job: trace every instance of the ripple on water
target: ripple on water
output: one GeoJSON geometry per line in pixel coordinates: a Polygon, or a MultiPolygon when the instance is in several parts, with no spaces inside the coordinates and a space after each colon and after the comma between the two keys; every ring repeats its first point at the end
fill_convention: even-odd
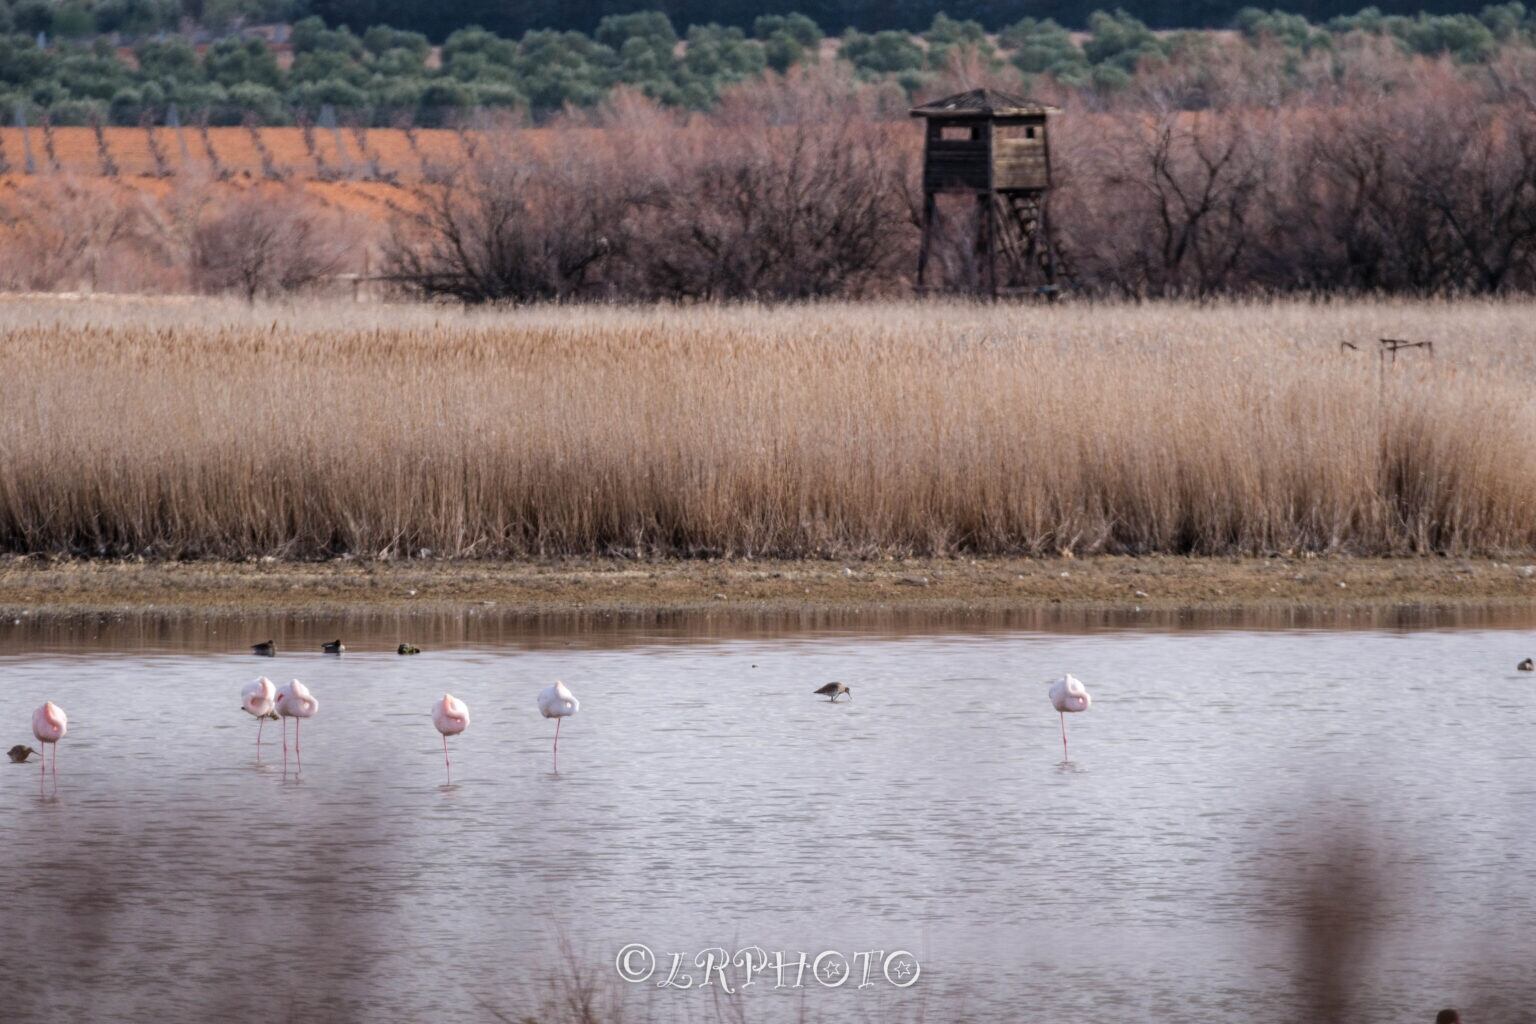
{"type": "MultiPolygon", "coordinates": [[[[56,789],[28,765],[0,775],[0,818],[9,824],[0,871],[0,984],[22,1016],[251,1020],[275,1004],[340,1015],[466,1021],[532,1013],[567,944],[601,975],[625,941],[686,953],[729,942],[798,950],[922,947],[926,1008],[962,1006],[981,1020],[1026,1004],[1042,1019],[1146,1019],[1177,1003],[1192,1017],[1293,1020],[1294,936],[1314,903],[1308,871],[1326,869],[1347,834],[1393,897],[1370,914],[1382,968],[1360,978],[1361,1022],[1411,1019],[1448,1002],[1508,1004],[1488,964],[1529,958],[1536,908],[1522,881],[1536,866],[1536,799],[1528,734],[1536,699],[1507,668],[1530,634],[1422,623],[1418,631],[900,631],[773,637],[542,634],[534,641],[436,640],[419,659],[384,657],[395,636],[360,633],[343,658],[285,653],[273,662],[213,651],[201,633],[177,651],[173,629],[155,630],[154,651],[120,652],[50,633],[45,647],[0,646],[0,722],[23,723],[45,696],[71,713],[56,789]],[[278,729],[259,752],[235,694],[257,673],[305,679],[323,704],[285,772],[278,729]],[[1073,760],[1065,762],[1043,681],[1069,667],[1095,692],[1094,710],[1068,721],[1073,760]],[[537,715],[533,694],[560,677],[582,698],[582,712],[561,727],[559,775],[551,771],[552,724],[537,715]],[[451,741],[452,783],[426,709],[446,687],[472,707],[472,729],[451,741]],[[475,998],[447,1007],[435,996],[444,965],[475,998]],[[834,677],[854,687],[855,702],[830,705],[809,690],[834,677]],[[36,970],[73,983],[50,989],[25,972],[36,970]]],[[[878,1002],[815,991],[753,1005],[753,1019],[871,1011],[878,1002]]],[[[703,996],[664,992],[657,1016],[711,1020],[703,996]]],[[[335,624],[262,624],[286,652],[335,624]]],[[[878,998],[912,1010],[911,993],[884,991],[878,998]]]]}

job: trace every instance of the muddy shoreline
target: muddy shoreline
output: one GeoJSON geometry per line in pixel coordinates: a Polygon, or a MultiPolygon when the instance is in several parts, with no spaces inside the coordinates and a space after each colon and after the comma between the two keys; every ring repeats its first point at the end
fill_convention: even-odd
{"type": "Polygon", "coordinates": [[[688,561],[554,560],[546,562],[186,562],[54,560],[15,557],[0,562],[0,614],[61,616],[148,612],[208,616],[284,613],[315,615],[364,611],[427,612],[494,608],[499,615],[536,617],[599,613],[636,616],[729,610],[756,613],[820,611],[995,612],[1026,609],[1146,610],[1336,609],[1400,605],[1536,607],[1536,562],[1452,559],[1099,557],[1083,559],[923,559],[867,561],[688,561]]]}

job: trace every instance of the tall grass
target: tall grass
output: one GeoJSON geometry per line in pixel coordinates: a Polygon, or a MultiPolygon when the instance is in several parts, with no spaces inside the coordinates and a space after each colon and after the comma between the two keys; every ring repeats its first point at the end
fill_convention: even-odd
{"type": "Polygon", "coordinates": [[[211,304],[65,303],[31,300],[0,304],[0,548],[14,552],[143,553],[171,556],[543,556],[560,554],[862,556],[902,553],[1262,552],[1280,550],[1492,553],[1536,550],[1536,311],[1528,304],[1482,302],[1018,307],[953,304],[549,308],[475,314],[429,307],[269,308],[211,304]],[[1373,348],[1381,335],[1434,340],[1436,348],[1381,367],[1373,348]]]}

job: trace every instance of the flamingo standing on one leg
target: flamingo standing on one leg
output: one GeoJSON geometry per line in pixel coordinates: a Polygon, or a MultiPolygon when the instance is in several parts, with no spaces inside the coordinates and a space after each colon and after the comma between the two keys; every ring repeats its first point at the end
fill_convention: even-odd
{"type": "Polygon", "coordinates": [[[449,758],[447,739],[449,735],[457,735],[465,731],[469,724],[469,712],[465,703],[449,694],[445,693],[433,706],[431,713],[434,726],[442,734],[446,770],[451,784],[451,762],[449,758]]]}
{"type": "Polygon", "coordinates": [[[538,707],[544,717],[557,719],[557,725],[554,743],[554,771],[558,773],[558,740],[560,728],[560,720],[576,713],[579,709],[579,702],[563,683],[559,681],[543,690],[538,694],[538,707]]]}
{"type": "Polygon", "coordinates": [[[261,735],[264,722],[267,718],[274,716],[275,686],[269,679],[263,676],[246,685],[242,691],[242,709],[258,719],[257,752],[260,756],[261,735]]]}
{"type": "Polygon", "coordinates": [[[303,719],[312,717],[318,712],[318,702],[312,695],[306,686],[295,678],[277,691],[274,703],[275,708],[283,721],[285,765],[287,752],[286,718],[295,718],[295,736],[294,747],[297,761],[301,764],[300,725],[303,719]]]}
{"type": "Polygon", "coordinates": [[[32,729],[35,737],[43,747],[40,757],[40,773],[44,771],[43,765],[47,760],[46,754],[49,746],[53,746],[54,762],[53,772],[56,777],[57,744],[67,733],[67,716],[62,708],[49,701],[33,712],[32,729]]]}
{"type": "Polygon", "coordinates": [[[1069,674],[1053,681],[1048,692],[1053,706],[1060,714],[1064,757],[1064,761],[1068,760],[1067,734],[1065,724],[1065,713],[1074,713],[1086,711],[1091,705],[1091,697],[1080,680],[1069,674]]]}

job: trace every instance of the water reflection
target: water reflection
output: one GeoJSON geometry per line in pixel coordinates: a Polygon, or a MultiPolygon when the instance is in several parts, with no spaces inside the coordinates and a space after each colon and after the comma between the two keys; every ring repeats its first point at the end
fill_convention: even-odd
{"type": "Polygon", "coordinates": [[[1155,610],[1035,606],[1011,611],[936,613],[909,609],[813,610],[797,613],[578,613],[531,617],[486,606],[423,613],[370,611],[344,615],[295,616],[271,613],[242,616],[130,612],[83,615],[16,615],[0,620],[0,653],[122,650],[136,653],[167,650],[248,653],[251,645],[271,638],[282,654],[319,653],[324,642],[343,636],[350,652],[394,650],[403,642],[432,648],[476,646],[495,647],[617,649],[667,640],[694,642],[856,636],[861,638],[1001,634],[1028,632],[1076,634],[1135,631],[1170,633],[1232,630],[1359,630],[1530,629],[1536,626],[1536,610],[1509,604],[1407,604],[1330,608],[1287,606],[1237,609],[1155,610]]]}
{"type": "Polygon", "coordinates": [[[1188,1019],[1406,1021],[1458,1004],[1472,1020],[1524,1011],[1536,916],[1536,785],[1532,779],[1536,691],[1513,665],[1535,642],[1530,618],[1465,610],[1416,622],[1373,616],[1369,631],[1315,622],[1094,624],[831,620],[580,622],[570,629],[478,616],[241,621],[132,619],[14,626],[0,655],[0,729],[20,731],[45,696],[71,714],[56,786],[40,791],[30,763],[0,773],[0,818],[9,824],[0,865],[0,1016],[7,1020],[312,1021],[929,1020],[1044,1018],[1074,1020],[1188,1019]],[[613,957],[629,941],[669,954],[754,944],[770,950],[911,950],[924,970],[916,988],[676,991],[616,982],[613,957]],[[305,726],[303,775],[279,756],[277,736],[255,751],[239,689],[257,673],[306,681],[323,707],[305,726]],[[1044,682],[1068,669],[1086,681],[1096,702],[1073,720],[1069,762],[1044,682]],[[534,696],[557,677],[579,692],[583,708],[562,730],[560,775],[552,773],[552,731],[534,696]],[[452,782],[428,711],[446,689],[472,707],[475,726],[452,742],[452,782]],[[832,706],[810,691],[835,678],[857,688],[859,701],[832,706]],[[257,660],[245,645],[272,635],[279,655],[257,660]],[[339,659],[318,652],[339,633],[351,650],[339,659]],[[415,658],[393,654],[403,636],[427,648],[415,658]]]}

